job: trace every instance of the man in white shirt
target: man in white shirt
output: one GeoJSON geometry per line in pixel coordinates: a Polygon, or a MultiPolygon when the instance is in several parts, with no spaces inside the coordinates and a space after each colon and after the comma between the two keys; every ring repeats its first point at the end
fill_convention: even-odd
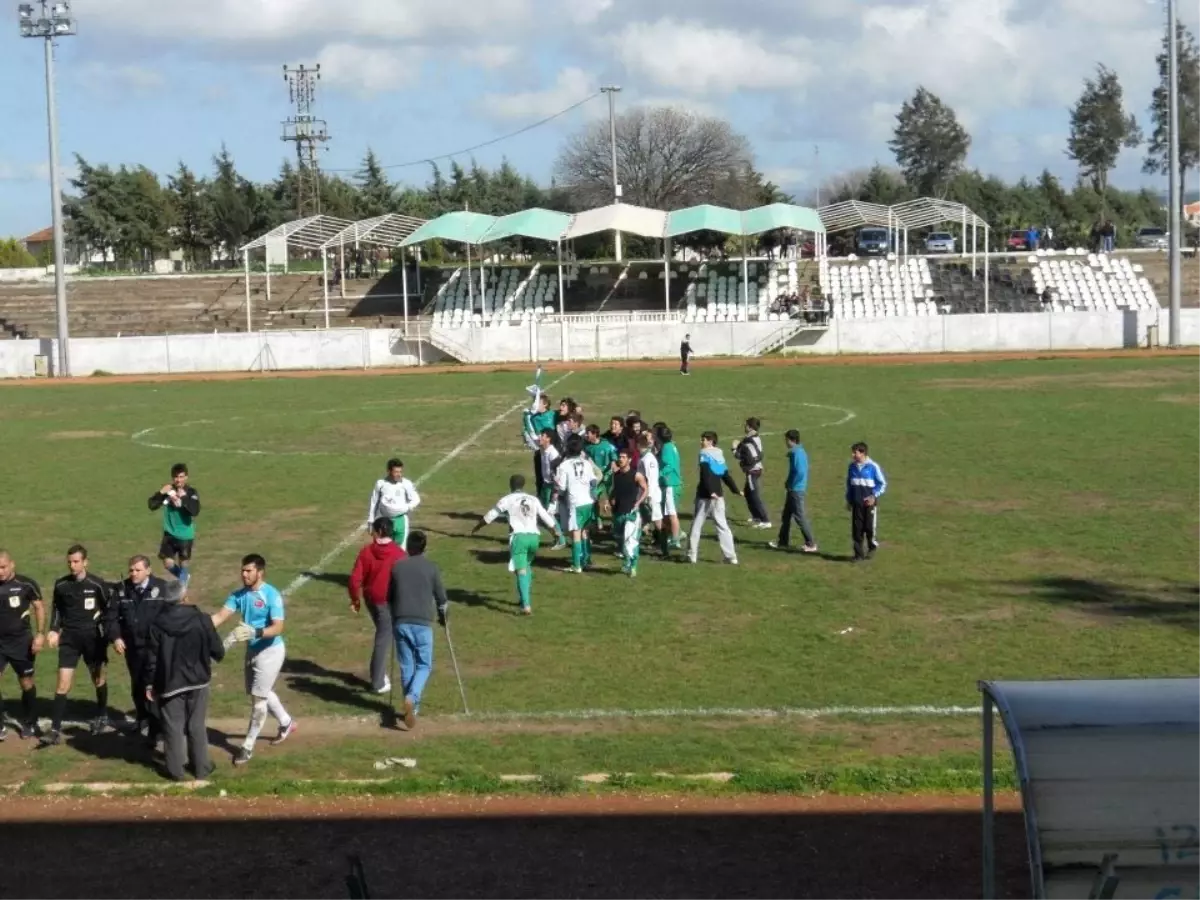
{"type": "Polygon", "coordinates": [[[557,525],[538,498],[524,491],[526,481],[523,475],[516,474],[510,477],[510,493],[503,497],[481,518],[472,531],[472,535],[503,516],[507,518],[510,529],[510,556],[509,569],[516,574],[520,611],[520,615],[532,615],[531,595],[533,562],[540,543],[539,522],[558,533],[557,525]]]}
{"type": "Polygon", "coordinates": [[[405,550],[407,539],[410,531],[409,516],[422,502],[413,482],[403,476],[404,469],[402,460],[394,458],[387,461],[387,476],[376,482],[371,494],[366,523],[369,530],[376,519],[380,517],[390,518],[394,524],[393,541],[405,550]]]}
{"type": "Polygon", "coordinates": [[[564,512],[562,526],[564,533],[570,534],[572,563],[565,571],[573,573],[580,573],[591,564],[590,527],[595,521],[595,494],[601,475],[597,467],[584,453],[583,441],[579,435],[573,435],[566,441],[565,456],[559,464],[555,477],[555,485],[559,495],[559,502],[564,512]]]}
{"type": "Polygon", "coordinates": [[[656,453],[655,439],[651,432],[643,432],[638,438],[639,456],[637,470],[645,479],[647,486],[647,495],[642,508],[654,530],[654,543],[665,558],[669,552],[669,534],[663,527],[663,489],[661,484],[659,463],[656,453]]]}

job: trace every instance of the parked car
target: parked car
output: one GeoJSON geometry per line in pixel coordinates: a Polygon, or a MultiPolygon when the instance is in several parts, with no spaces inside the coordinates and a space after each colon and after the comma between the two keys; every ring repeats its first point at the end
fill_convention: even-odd
{"type": "Polygon", "coordinates": [[[1014,230],[1010,234],[1006,242],[1006,248],[1010,251],[1023,251],[1029,249],[1029,234],[1027,230],[1014,230]]]}
{"type": "Polygon", "coordinates": [[[856,252],[861,255],[886,255],[889,251],[889,238],[888,229],[872,227],[860,229],[856,237],[856,252]]]}
{"type": "Polygon", "coordinates": [[[1160,228],[1148,227],[1138,230],[1136,237],[1136,244],[1139,248],[1150,249],[1167,249],[1168,245],[1168,233],[1160,228]]]}
{"type": "Polygon", "coordinates": [[[956,249],[955,246],[955,238],[951,234],[943,232],[936,232],[929,235],[925,242],[925,248],[927,253],[954,253],[956,249]]]}

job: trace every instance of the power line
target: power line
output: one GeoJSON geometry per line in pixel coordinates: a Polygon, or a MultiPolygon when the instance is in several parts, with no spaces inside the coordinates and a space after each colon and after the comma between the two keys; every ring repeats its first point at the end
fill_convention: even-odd
{"type": "MultiPolygon", "coordinates": [[[[429,164],[440,160],[453,159],[513,138],[547,124],[571,112],[599,96],[601,92],[597,91],[569,106],[548,116],[512,132],[460,150],[401,163],[385,165],[379,168],[386,170],[392,170],[429,164]]],[[[328,169],[324,170],[333,173],[357,173],[362,171],[361,166],[356,168],[328,169]]]]}

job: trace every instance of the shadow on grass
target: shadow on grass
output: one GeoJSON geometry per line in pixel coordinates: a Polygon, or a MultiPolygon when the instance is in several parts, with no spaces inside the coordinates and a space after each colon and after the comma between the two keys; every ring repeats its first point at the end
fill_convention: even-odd
{"type": "Polygon", "coordinates": [[[480,607],[508,615],[512,615],[517,611],[518,605],[515,599],[511,602],[500,601],[489,595],[470,590],[455,588],[448,588],[447,597],[452,604],[460,604],[470,607],[480,607]]]}
{"type": "Polygon", "coordinates": [[[288,658],[283,666],[282,673],[291,689],[317,698],[327,703],[353,707],[380,715],[381,727],[389,727],[392,723],[394,716],[385,699],[370,692],[371,684],[355,674],[328,669],[309,660],[288,658]]]}
{"type": "Polygon", "coordinates": [[[350,577],[348,573],[334,573],[326,572],[318,573],[307,571],[302,573],[303,576],[317,582],[332,584],[339,586],[343,588],[348,588],[350,577]]]}
{"type": "Polygon", "coordinates": [[[1073,608],[1086,614],[1101,617],[1145,620],[1182,628],[1194,633],[1200,626],[1200,586],[1181,583],[1175,583],[1156,588],[1143,588],[1066,576],[1049,576],[1003,583],[1006,588],[1029,593],[1035,598],[1055,606],[1073,608]]]}
{"type": "Polygon", "coordinates": [[[507,537],[501,537],[483,532],[475,534],[457,533],[452,533],[430,528],[424,528],[425,534],[435,535],[452,540],[473,540],[507,544],[508,540],[507,537]]]}

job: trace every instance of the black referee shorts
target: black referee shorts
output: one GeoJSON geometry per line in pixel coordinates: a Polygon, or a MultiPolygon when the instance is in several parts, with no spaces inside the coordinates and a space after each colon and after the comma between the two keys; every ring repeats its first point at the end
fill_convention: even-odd
{"type": "Polygon", "coordinates": [[[90,670],[107,663],[107,641],[94,630],[73,632],[65,631],[61,633],[58,652],[58,669],[75,669],[81,659],[90,670]]]}
{"type": "Polygon", "coordinates": [[[4,673],[7,667],[11,664],[16,675],[20,678],[32,677],[35,669],[35,655],[32,651],[32,638],[11,638],[0,640],[0,676],[4,673]]]}
{"type": "Polygon", "coordinates": [[[159,559],[172,559],[182,562],[189,561],[192,555],[193,541],[180,539],[164,532],[158,553],[159,559]]]}

